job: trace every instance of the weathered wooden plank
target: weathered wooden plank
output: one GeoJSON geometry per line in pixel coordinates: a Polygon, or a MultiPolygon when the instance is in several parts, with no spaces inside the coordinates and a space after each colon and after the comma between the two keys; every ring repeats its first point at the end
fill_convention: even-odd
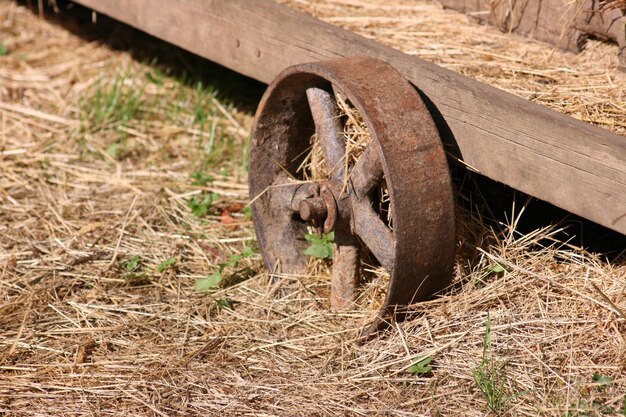
{"type": "Polygon", "coordinates": [[[285,67],[299,63],[355,55],[367,55],[387,61],[418,87],[432,101],[447,123],[462,160],[486,176],[620,232],[626,235],[626,138],[587,124],[398,51],[270,1],[240,0],[75,0],[80,3],[255,79],[268,82],[285,67]]]}

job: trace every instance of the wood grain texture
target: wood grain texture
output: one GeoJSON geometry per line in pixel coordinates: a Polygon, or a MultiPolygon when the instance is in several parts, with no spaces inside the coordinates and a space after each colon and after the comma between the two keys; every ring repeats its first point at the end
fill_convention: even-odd
{"type": "Polygon", "coordinates": [[[295,64],[346,56],[365,55],[387,61],[423,92],[441,114],[451,134],[446,136],[448,149],[482,174],[626,235],[626,138],[587,124],[380,44],[268,0],[77,0],[77,2],[250,77],[268,83],[284,68],[295,64]]]}

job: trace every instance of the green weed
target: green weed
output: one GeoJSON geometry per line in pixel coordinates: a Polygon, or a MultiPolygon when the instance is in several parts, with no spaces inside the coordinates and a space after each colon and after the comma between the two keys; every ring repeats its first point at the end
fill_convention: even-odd
{"type": "Polygon", "coordinates": [[[220,198],[219,194],[213,193],[206,194],[202,194],[198,196],[193,196],[187,200],[187,205],[191,210],[192,214],[197,217],[202,217],[206,216],[209,212],[214,202],[220,198]]]}
{"type": "Polygon", "coordinates": [[[495,261],[494,263],[490,265],[483,270],[481,274],[474,279],[474,286],[477,288],[483,288],[486,284],[486,279],[494,275],[498,275],[506,271],[505,267],[495,261]]]}
{"type": "Polygon", "coordinates": [[[0,42],[0,57],[8,55],[8,50],[4,43],[0,42]]]}
{"type": "Polygon", "coordinates": [[[219,310],[220,309],[231,309],[232,311],[233,305],[233,301],[227,298],[223,299],[217,299],[216,298],[215,303],[219,310]]]}
{"type": "Polygon", "coordinates": [[[487,275],[496,274],[498,274],[503,272],[506,270],[503,266],[498,263],[495,263],[489,267],[486,272],[487,275]]]}
{"type": "Polygon", "coordinates": [[[221,270],[202,278],[197,278],[195,284],[195,288],[194,286],[196,292],[205,292],[217,288],[220,284],[222,280],[222,274],[221,270]]]}
{"type": "Polygon", "coordinates": [[[113,143],[108,147],[106,151],[108,155],[115,159],[117,159],[120,153],[121,149],[123,145],[120,143],[114,142],[116,143],[113,143]]]}
{"type": "Polygon", "coordinates": [[[87,123],[89,128],[96,129],[106,128],[110,126],[126,126],[137,117],[144,102],[144,87],[135,81],[124,72],[120,72],[111,80],[100,79],[93,88],[87,99],[83,100],[81,104],[83,118],[87,123]]]}
{"type": "Polygon", "coordinates": [[[197,186],[205,186],[214,181],[214,177],[213,176],[201,171],[196,171],[191,174],[190,177],[193,181],[192,180],[192,185],[197,186]]]}
{"type": "Polygon", "coordinates": [[[211,274],[206,277],[197,279],[195,283],[195,292],[207,292],[220,286],[229,286],[248,278],[253,271],[246,268],[242,270],[233,272],[230,276],[225,276],[224,272],[226,268],[236,268],[242,260],[250,257],[259,251],[255,248],[251,247],[245,247],[241,253],[230,255],[227,261],[218,264],[218,271],[211,274]]]}
{"type": "Polygon", "coordinates": [[[330,232],[330,233],[319,236],[316,234],[305,234],[305,240],[309,243],[309,247],[307,247],[303,253],[306,255],[320,259],[332,259],[333,255],[332,244],[334,241],[334,232],[330,232]]]}
{"type": "Polygon", "coordinates": [[[426,375],[432,371],[432,367],[431,363],[433,358],[429,356],[424,356],[422,357],[417,357],[413,360],[411,365],[407,368],[407,372],[417,376],[426,375]]]}
{"type": "Polygon", "coordinates": [[[585,417],[589,416],[589,415],[586,408],[584,403],[580,400],[576,403],[574,403],[570,404],[570,407],[567,412],[563,414],[563,417],[585,417]]]}
{"type": "Polygon", "coordinates": [[[215,106],[213,102],[216,92],[211,88],[205,87],[202,82],[198,82],[195,86],[188,95],[183,101],[183,107],[179,107],[178,111],[184,111],[191,115],[191,122],[193,127],[197,132],[197,144],[199,160],[199,171],[204,171],[211,162],[219,161],[221,156],[219,152],[215,153],[214,150],[215,145],[220,143],[224,138],[222,134],[218,135],[217,130],[219,119],[215,114],[215,106]]]}
{"type": "Polygon", "coordinates": [[[194,118],[194,123],[202,125],[213,116],[214,112],[212,111],[214,107],[211,100],[215,97],[215,92],[213,89],[205,87],[202,82],[198,82],[195,89],[194,118]]]}
{"type": "Polygon", "coordinates": [[[161,273],[165,271],[166,269],[174,267],[177,261],[178,260],[174,257],[170,257],[163,261],[159,264],[156,267],[157,272],[161,273]]]}
{"type": "Polygon", "coordinates": [[[597,383],[598,383],[598,387],[603,388],[609,385],[613,382],[613,378],[601,374],[597,372],[596,371],[593,375],[592,380],[597,383]]]}
{"type": "MultiPolygon", "coordinates": [[[[626,395],[623,396],[621,408],[616,409],[605,402],[613,396],[606,391],[615,382],[612,377],[595,372],[591,379],[594,384],[590,388],[595,394],[591,396],[592,400],[580,399],[576,402],[570,404],[568,411],[563,414],[563,417],[582,417],[604,415],[619,415],[626,417],[626,395]]],[[[581,392],[585,398],[590,396],[587,390],[581,392]]]]}
{"type": "Polygon", "coordinates": [[[509,399],[506,395],[506,392],[504,383],[505,377],[503,369],[504,365],[493,358],[491,354],[491,333],[490,316],[488,312],[485,327],[485,332],[483,340],[483,349],[481,362],[473,369],[472,374],[475,383],[486,399],[488,408],[495,413],[500,413],[504,408],[509,399]]]}
{"type": "Polygon", "coordinates": [[[139,285],[149,283],[149,278],[147,273],[143,268],[143,261],[139,255],[134,255],[127,259],[120,262],[120,267],[123,272],[121,278],[131,285],[139,285]]]}
{"type": "Polygon", "coordinates": [[[127,272],[131,273],[135,272],[141,267],[142,263],[140,256],[136,255],[135,255],[130,258],[126,260],[121,263],[121,267],[127,272]]]}
{"type": "Polygon", "coordinates": [[[207,166],[218,163],[225,160],[237,162],[244,168],[247,161],[247,136],[238,140],[231,134],[227,133],[226,126],[230,125],[234,119],[229,114],[232,109],[228,108],[218,100],[218,91],[198,81],[195,86],[192,97],[183,101],[187,108],[181,109],[191,113],[192,117],[192,124],[197,133],[197,143],[199,154],[199,170],[205,170],[207,166]],[[241,145],[241,160],[238,161],[239,156],[235,149],[241,145]]]}
{"type": "Polygon", "coordinates": [[[250,206],[245,206],[241,211],[241,212],[246,220],[251,220],[252,218],[252,210],[250,206]]]}

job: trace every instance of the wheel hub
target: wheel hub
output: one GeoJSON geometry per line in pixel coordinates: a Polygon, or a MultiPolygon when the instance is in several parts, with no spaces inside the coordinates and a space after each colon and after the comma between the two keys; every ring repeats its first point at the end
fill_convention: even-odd
{"type": "MultiPolygon", "coordinates": [[[[301,200],[298,206],[298,212],[303,221],[311,222],[315,226],[319,228],[324,233],[330,233],[335,227],[338,218],[338,206],[337,201],[343,200],[337,200],[332,191],[335,187],[329,182],[321,186],[319,195],[301,200]]],[[[340,205],[344,209],[339,212],[346,213],[344,201],[340,205]]]]}

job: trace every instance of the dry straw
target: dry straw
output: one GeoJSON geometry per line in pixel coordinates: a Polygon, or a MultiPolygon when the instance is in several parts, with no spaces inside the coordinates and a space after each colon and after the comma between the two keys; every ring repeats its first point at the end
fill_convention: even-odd
{"type": "Polygon", "coordinates": [[[606,10],[611,9],[621,8],[626,10],[626,0],[603,0],[601,3],[601,7],[606,10]]]}
{"type": "MultiPolygon", "coordinates": [[[[188,176],[202,168],[201,154],[224,152],[235,161],[243,151],[252,116],[201,90],[179,82],[134,59],[131,54],[72,35],[68,29],[38,18],[17,3],[0,2],[0,41],[8,52],[0,60],[0,413],[13,416],[359,415],[596,415],[621,410],[626,392],[626,293],[626,266],[622,257],[614,263],[554,239],[556,228],[548,227],[520,236],[515,227],[526,213],[517,206],[507,225],[492,229],[482,223],[479,213],[459,208],[459,252],[453,287],[439,298],[414,307],[412,316],[379,339],[363,344],[353,342],[360,329],[375,312],[381,289],[373,283],[364,291],[360,310],[338,313],[327,311],[328,276],[321,274],[275,279],[266,273],[257,254],[222,272],[229,284],[208,293],[195,293],[194,284],[252,244],[252,224],[236,205],[246,202],[245,176],[235,163],[213,165],[214,182],[188,176]],[[96,91],[110,92],[117,85],[126,105],[114,111],[95,100],[96,91]],[[201,218],[192,214],[211,193],[221,196],[201,218]],[[159,271],[158,265],[171,257],[177,262],[159,271]],[[139,269],[133,270],[133,256],[139,256],[139,269]]],[[[434,5],[415,1],[365,3],[357,0],[296,3],[335,23],[425,57],[453,69],[618,132],[624,132],[623,75],[616,72],[615,52],[609,46],[593,41],[581,56],[554,51],[545,45],[502,35],[434,5]]],[[[114,26],[114,33],[149,49],[156,42],[114,26]]]]}

